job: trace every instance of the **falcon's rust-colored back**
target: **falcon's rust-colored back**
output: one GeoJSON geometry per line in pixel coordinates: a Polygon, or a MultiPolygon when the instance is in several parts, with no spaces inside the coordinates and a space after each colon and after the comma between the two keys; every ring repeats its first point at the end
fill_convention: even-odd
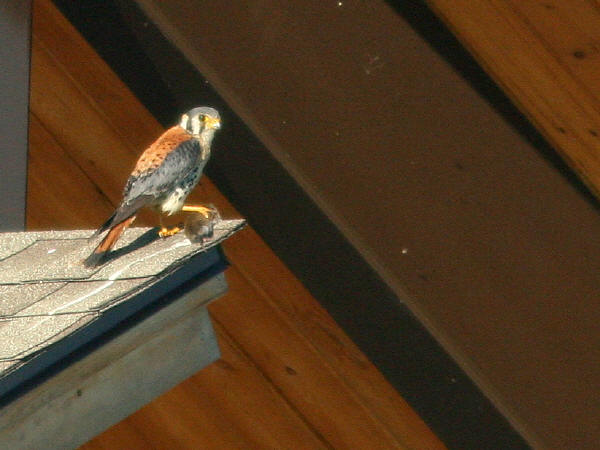
{"type": "Polygon", "coordinates": [[[146,149],[137,162],[133,171],[132,172],[132,176],[137,176],[145,172],[156,169],[163,162],[167,155],[176,148],[181,143],[189,139],[189,134],[179,126],[174,126],[169,129],[158,139],[146,149]]]}

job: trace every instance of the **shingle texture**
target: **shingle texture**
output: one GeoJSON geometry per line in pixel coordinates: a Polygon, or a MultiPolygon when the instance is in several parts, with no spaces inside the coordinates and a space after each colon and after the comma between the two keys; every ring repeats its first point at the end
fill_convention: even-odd
{"type": "Polygon", "coordinates": [[[119,305],[164,282],[156,294],[164,295],[167,289],[176,289],[176,284],[164,288],[167,279],[177,283],[195,275],[194,269],[207,270],[201,263],[202,253],[211,254],[215,246],[245,225],[243,220],[221,220],[215,225],[213,237],[201,243],[191,243],[182,232],[166,239],[157,238],[156,229],[133,228],[126,231],[106,263],[96,268],[86,268],[82,262],[95,246],[96,240],[88,241],[92,231],[65,231],[10,233],[0,234],[0,380],[25,365],[41,352],[51,347],[75,332],[102,318],[104,314],[119,305]],[[186,276],[175,276],[185,271],[186,276]]]}

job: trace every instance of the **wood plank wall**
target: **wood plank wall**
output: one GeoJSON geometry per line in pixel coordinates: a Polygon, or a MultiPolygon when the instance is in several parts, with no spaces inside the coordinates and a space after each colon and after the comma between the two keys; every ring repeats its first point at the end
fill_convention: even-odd
{"type": "Polygon", "coordinates": [[[492,0],[426,0],[431,7],[444,21],[479,62],[582,179],[596,196],[600,196],[600,65],[598,45],[598,31],[600,27],[600,3],[596,0],[492,0]]]}
{"type": "MultiPolygon", "coordinates": [[[[250,227],[230,240],[224,248],[232,264],[226,273],[231,291],[210,306],[222,351],[222,359],[178,386],[85,445],[86,449],[185,448],[397,448],[432,449],[444,446],[250,227]]],[[[139,152],[161,132],[161,127],[48,0],[34,0],[30,118],[30,143],[27,202],[27,229],[95,228],[110,214],[139,152]]],[[[235,210],[206,177],[190,200],[215,202],[224,217],[239,217],[235,210]]],[[[151,216],[144,215],[138,223],[155,225],[151,216]]]]}

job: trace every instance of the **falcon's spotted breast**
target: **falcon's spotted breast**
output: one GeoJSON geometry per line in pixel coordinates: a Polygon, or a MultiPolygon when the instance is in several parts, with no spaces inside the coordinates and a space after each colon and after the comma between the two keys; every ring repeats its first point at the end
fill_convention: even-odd
{"type": "MultiPolygon", "coordinates": [[[[215,131],[220,128],[220,115],[215,109],[208,107],[197,107],[183,114],[179,124],[169,129],[142,153],[126,183],[122,201],[112,216],[96,231],[95,236],[108,230],[107,234],[94,251],[84,262],[86,266],[92,267],[101,263],[104,257],[112,248],[121,234],[135,219],[137,213],[141,208],[150,207],[162,214],[170,215],[187,208],[191,210],[205,213],[211,209],[207,207],[184,207],[185,199],[198,183],[210,155],[210,148],[215,131]]],[[[162,233],[167,233],[163,227],[162,233]]]]}

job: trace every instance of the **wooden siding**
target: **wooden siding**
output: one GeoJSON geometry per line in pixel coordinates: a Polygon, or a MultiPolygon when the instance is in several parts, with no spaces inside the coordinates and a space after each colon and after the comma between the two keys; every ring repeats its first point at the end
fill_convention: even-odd
{"type": "Polygon", "coordinates": [[[600,193],[600,64],[598,44],[600,24],[600,4],[595,0],[492,0],[426,0],[430,5],[527,117],[542,133],[597,197],[600,193]]]}
{"type": "MultiPolygon", "coordinates": [[[[230,240],[224,248],[232,264],[227,273],[230,292],[209,307],[224,355],[221,360],[184,382],[85,445],[84,449],[150,448],[444,448],[442,444],[250,227],[230,240]]],[[[34,1],[31,87],[30,146],[27,201],[27,229],[93,228],[102,223],[119,200],[122,186],[140,151],[160,133],[163,129],[48,0],[34,1]]],[[[225,219],[239,215],[206,177],[189,200],[215,202],[225,219]]],[[[152,215],[143,215],[138,223],[155,225],[152,215]]]]}

